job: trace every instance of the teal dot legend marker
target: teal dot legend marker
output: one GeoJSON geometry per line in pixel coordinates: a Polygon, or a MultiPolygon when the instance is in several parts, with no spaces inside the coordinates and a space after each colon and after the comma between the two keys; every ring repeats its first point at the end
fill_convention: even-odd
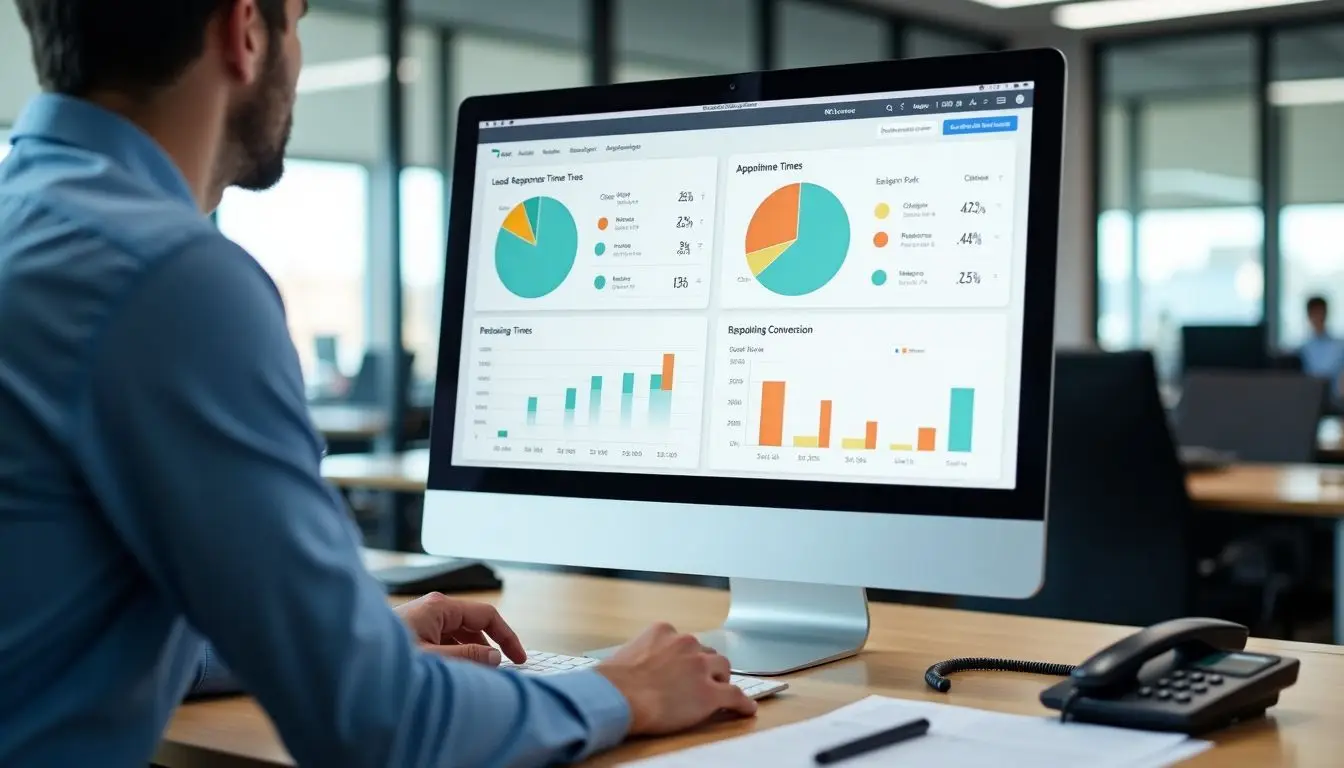
{"type": "Polygon", "coordinates": [[[594,251],[596,256],[602,256],[606,251],[606,247],[605,243],[600,242],[596,244],[594,251]]]}
{"type": "Polygon", "coordinates": [[[876,270],[872,275],[871,279],[873,284],[876,286],[882,286],[887,282],[888,276],[884,270],[876,270]]]}
{"type": "Polygon", "coordinates": [[[601,290],[605,288],[606,282],[606,278],[600,275],[595,278],[594,283],[595,289],[601,290]]]}

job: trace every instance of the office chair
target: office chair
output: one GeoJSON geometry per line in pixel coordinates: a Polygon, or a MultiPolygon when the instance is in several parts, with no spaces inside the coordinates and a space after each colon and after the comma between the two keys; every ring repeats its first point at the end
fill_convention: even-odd
{"type": "Polygon", "coordinates": [[[1327,382],[1298,373],[1271,371],[1199,371],[1186,374],[1181,399],[1175,414],[1176,432],[1182,445],[1203,447],[1232,452],[1242,461],[1309,463],[1316,459],[1317,435],[1327,396],[1327,382]]]}
{"type": "MultiPolygon", "coordinates": [[[[1187,375],[1175,417],[1180,443],[1232,452],[1242,461],[1309,463],[1317,458],[1317,434],[1327,398],[1327,383],[1298,373],[1275,371],[1254,372],[1204,371],[1187,375]]],[[[1284,636],[1292,636],[1296,617],[1306,605],[1315,602],[1312,573],[1321,556],[1312,554],[1316,528],[1311,521],[1265,521],[1249,518],[1239,520],[1222,513],[1201,513],[1216,535],[1201,538],[1200,570],[1231,586],[1258,586],[1261,592],[1259,618],[1262,624],[1280,623],[1284,636]]]]}
{"type": "MultiPolygon", "coordinates": [[[[363,357],[360,369],[355,378],[346,397],[346,403],[354,405],[376,405],[384,400],[380,395],[384,367],[387,356],[385,352],[368,351],[363,357]]],[[[403,399],[409,390],[415,355],[403,349],[400,361],[406,390],[399,394],[403,399]]]]}
{"type": "Polygon", "coordinates": [[[1056,359],[1045,583],[1039,594],[1026,600],[959,598],[957,607],[1004,613],[1134,625],[1147,625],[1191,613],[1194,571],[1187,544],[1190,507],[1183,475],[1159,395],[1155,365],[1150,352],[1059,352],[1056,359]]]}

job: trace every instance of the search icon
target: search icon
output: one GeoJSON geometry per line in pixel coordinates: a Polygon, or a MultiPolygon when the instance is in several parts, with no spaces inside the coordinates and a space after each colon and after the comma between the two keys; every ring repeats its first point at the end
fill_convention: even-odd
{"type": "Polygon", "coordinates": [[[893,112],[893,107],[891,104],[887,104],[886,107],[886,111],[889,112],[893,112]]]}

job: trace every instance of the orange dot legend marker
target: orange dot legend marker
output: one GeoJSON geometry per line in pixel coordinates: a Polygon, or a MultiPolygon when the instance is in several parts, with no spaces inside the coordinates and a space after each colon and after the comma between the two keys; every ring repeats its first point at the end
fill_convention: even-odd
{"type": "Polygon", "coordinates": [[[599,230],[605,231],[609,225],[609,220],[605,217],[600,217],[597,224],[599,230]]]}
{"type": "Polygon", "coordinates": [[[874,245],[879,248],[885,247],[889,241],[889,235],[885,232],[879,232],[874,235],[873,241],[874,245]]]}

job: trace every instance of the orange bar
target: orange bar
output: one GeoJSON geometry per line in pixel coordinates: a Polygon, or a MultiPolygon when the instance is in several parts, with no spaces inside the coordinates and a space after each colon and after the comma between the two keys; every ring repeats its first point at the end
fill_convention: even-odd
{"type": "Polygon", "coordinates": [[[829,448],[830,444],[832,412],[832,400],[822,400],[820,407],[820,417],[818,437],[818,448],[829,448]]]}
{"type": "Polygon", "coordinates": [[[874,421],[869,421],[866,423],[865,450],[876,450],[877,444],[878,422],[874,421]]]}
{"type": "Polygon", "coordinates": [[[675,363],[675,355],[671,353],[663,354],[661,386],[662,391],[669,391],[673,389],[673,379],[675,363]]]}
{"type": "Polygon", "coordinates": [[[767,381],[762,383],[762,394],[758,443],[761,446],[781,447],[783,443],[783,430],[786,382],[781,381],[767,381]]]}
{"type": "Polygon", "coordinates": [[[936,450],[936,428],[919,428],[918,435],[917,450],[923,452],[931,452],[936,450]]]}

